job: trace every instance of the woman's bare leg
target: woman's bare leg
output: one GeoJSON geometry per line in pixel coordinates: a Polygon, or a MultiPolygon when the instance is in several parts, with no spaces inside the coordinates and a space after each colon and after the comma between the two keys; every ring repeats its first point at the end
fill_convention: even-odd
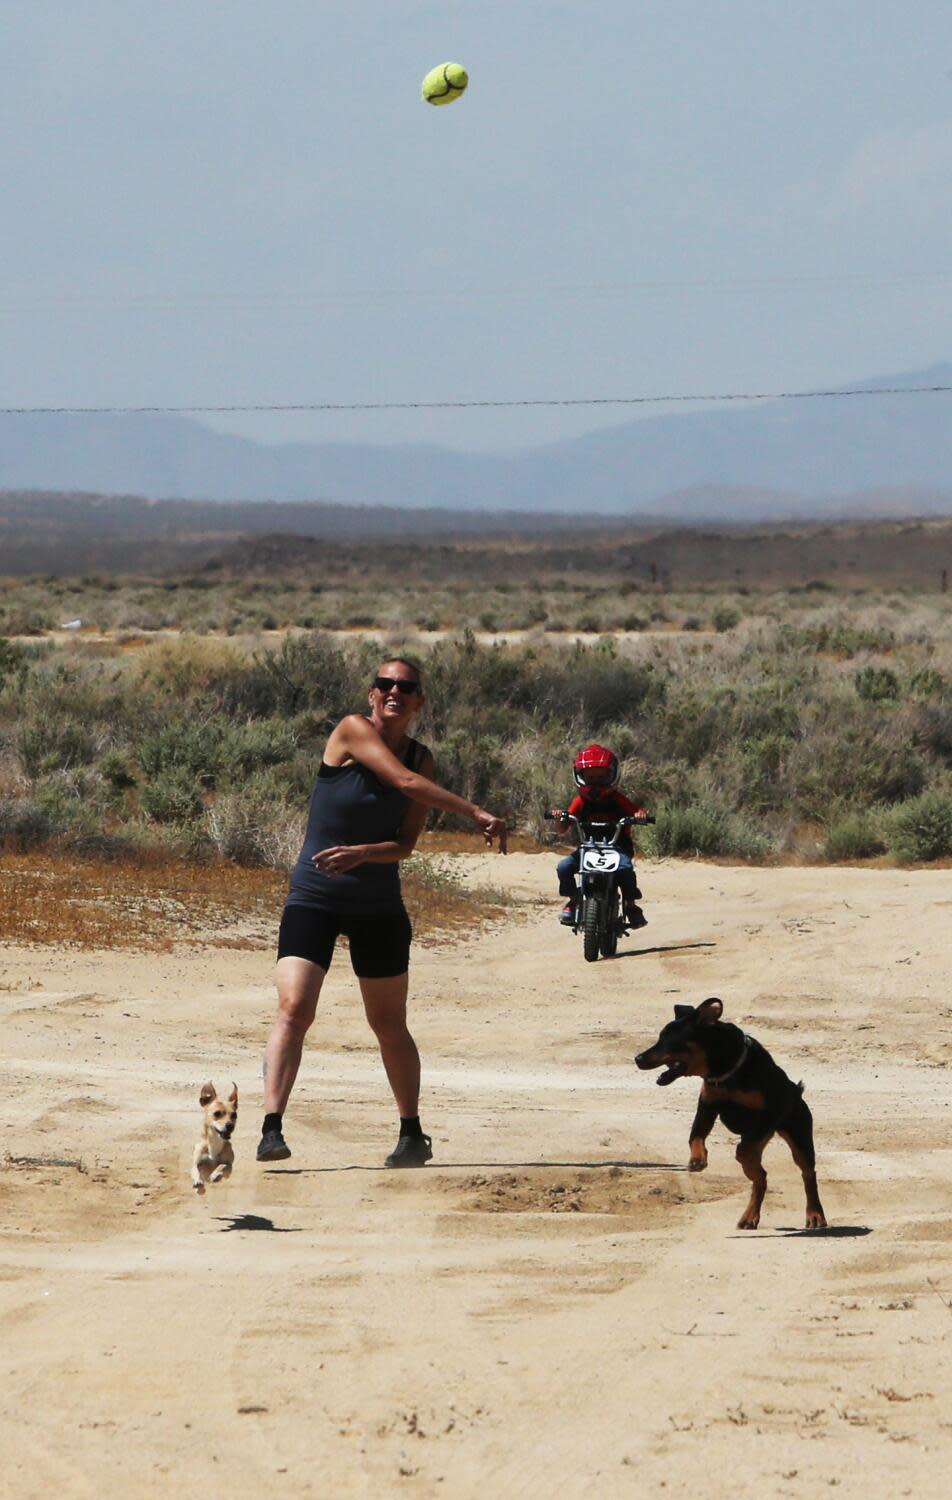
{"type": "Polygon", "coordinates": [[[411,1119],[419,1115],[420,1059],[415,1042],[406,1025],[408,977],[407,972],[391,978],[376,979],[360,977],[359,981],[368,1022],[377,1038],[383,1063],[401,1118],[411,1119]]]}
{"type": "Polygon", "coordinates": [[[278,960],[276,968],[279,1008],[266,1048],[264,1060],[264,1109],[266,1114],[284,1112],[299,1068],[305,1036],[315,1017],[319,995],[326,973],[319,965],[298,957],[288,956],[278,960]]]}

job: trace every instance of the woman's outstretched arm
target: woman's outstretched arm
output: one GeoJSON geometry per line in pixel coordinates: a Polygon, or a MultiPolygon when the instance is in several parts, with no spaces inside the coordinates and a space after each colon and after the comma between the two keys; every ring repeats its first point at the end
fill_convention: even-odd
{"type": "Polygon", "coordinates": [[[507,833],[505,821],[450,791],[429,778],[406,767],[384,742],[378,731],[361,714],[346,716],[333,730],[325,750],[325,760],[332,765],[340,765],[349,757],[365,766],[386,783],[395,787],[412,801],[447,811],[469,819],[479,827],[488,844],[498,839],[500,852],[505,854],[507,833]]]}

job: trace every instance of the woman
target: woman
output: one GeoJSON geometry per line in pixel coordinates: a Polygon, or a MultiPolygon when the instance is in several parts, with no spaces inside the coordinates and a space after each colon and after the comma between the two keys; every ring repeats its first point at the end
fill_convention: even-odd
{"type": "Polygon", "coordinates": [[[431,1140],[421,1129],[418,1111],[421,1060],[406,1023],[410,926],[400,892],[398,863],[412,854],[430,807],[470,817],[490,844],[498,837],[500,853],[506,852],[506,822],[436,784],[430,751],[409,736],[410,725],[425,703],[419,667],[410,660],[395,657],[381,666],[369,693],[370,716],[347,715],[330,734],[313,791],[304,846],[294,869],[280,929],[276,975],[280,1008],[264,1054],[265,1116],[256,1159],[270,1162],[291,1156],[282,1133],[282,1118],[300,1064],[304,1038],[312,1022],[338,934],[346,933],[369,1024],[375,1033],[400,1116],[400,1135],[386,1167],[419,1167],[432,1157],[431,1140]]]}

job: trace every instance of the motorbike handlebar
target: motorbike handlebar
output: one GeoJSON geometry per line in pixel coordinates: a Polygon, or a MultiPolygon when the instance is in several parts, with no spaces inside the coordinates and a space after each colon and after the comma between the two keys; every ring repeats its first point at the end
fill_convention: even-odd
{"type": "MultiPolygon", "coordinates": [[[[601,820],[587,819],[580,819],[566,810],[554,808],[546,811],[543,816],[548,820],[571,821],[577,825],[581,822],[597,822],[601,820]]],[[[625,827],[633,825],[642,826],[653,824],[657,821],[653,815],[646,814],[637,816],[627,815],[615,822],[615,827],[625,827]]]]}

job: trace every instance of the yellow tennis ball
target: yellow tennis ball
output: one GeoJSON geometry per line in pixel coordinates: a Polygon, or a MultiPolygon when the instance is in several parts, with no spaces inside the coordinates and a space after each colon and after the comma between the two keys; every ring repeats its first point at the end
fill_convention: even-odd
{"type": "Polygon", "coordinates": [[[437,106],[448,104],[459,98],[466,89],[468,82],[468,74],[461,64],[449,62],[431,69],[423,79],[421,93],[424,101],[437,106]]]}

